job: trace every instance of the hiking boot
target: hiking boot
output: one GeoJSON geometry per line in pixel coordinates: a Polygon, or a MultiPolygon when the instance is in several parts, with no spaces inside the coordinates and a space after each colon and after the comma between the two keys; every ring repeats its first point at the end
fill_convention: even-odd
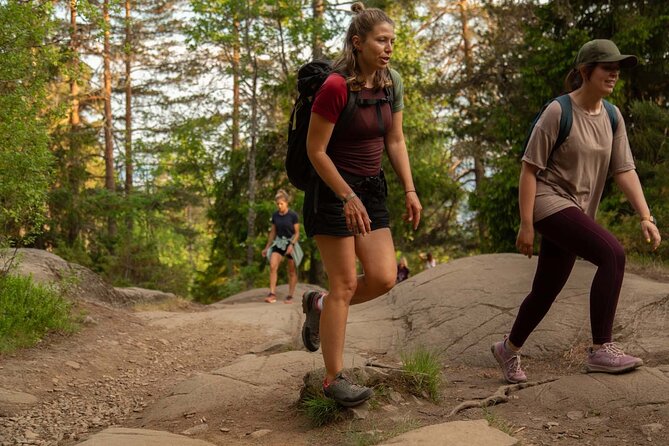
{"type": "Polygon", "coordinates": [[[373,391],[371,388],[355,384],[347,377],[340,373],[336,375],[334,380],[327,385],[323,384],[323,391],[325,396],[332,399],[337,403],[346,407],[352,407],[361,404],[367,400],[373,395],[373,391]]]}
{"type": "Polygon", "coordinates": [[[626,354],[620,347],[613,343],[605,343],[599,349],[593,350],[591,346],[588,350],[588,356],[586,360],[585,368],[587,372],[620,373],[632,370],[644,364],[642,359],[626,354]]]}
{"type": "Polygon", "coordinates": [[[510,383],[518,383],[527,381],[526,375],[520,365],[520,355],[517,353],[512,351],[505,346],[505,341],[507,337],[506,335],[503,341],[494,343],[491,347],[491,351],[498,363],[502,371],[505,380],[510,383]]]}
{"type": "Polygon", "coordinates": [[[306,316],[302,329],[302,340],[307,350],[314,352],[318,350],[320,346],[320,337],[319,333],[320,319],[320,312],[315,305],[315,299],[317,299],[324,294],[318,291],[306,291],[302,298],[302,304],[303,312],[306,316]]]}

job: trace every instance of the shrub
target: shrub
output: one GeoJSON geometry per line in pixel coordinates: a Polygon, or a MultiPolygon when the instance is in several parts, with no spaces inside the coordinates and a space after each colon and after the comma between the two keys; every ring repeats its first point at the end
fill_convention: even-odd
{"type": "Polygon", "coordinates": [[[71,303],[64,299],[57,288],[35,283],[31,277],[6,274],[0,276],[0,352],[9,352],[22,347],[29,347],[36,344],[48,331],[71,332],[76,330],[76,325],[70,315],[71,303]]]}

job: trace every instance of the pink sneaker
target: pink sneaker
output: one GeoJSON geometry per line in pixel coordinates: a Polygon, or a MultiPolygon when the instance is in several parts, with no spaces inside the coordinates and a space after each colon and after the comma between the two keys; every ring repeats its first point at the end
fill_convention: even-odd
{"type": "Polygon", "coordinates": [[[642,359],[629,355],[625,354],[623,350],[617,345],[611,342],[603,344],[600,348],[595,351],[591,348],[588,349],[588,355],[585,366],[587,372],[621,373],[635,369],[643,364],[642,359]]]}
{"type": "Polygon", "coordinates": [[[503,341],[494,343],[491,347],[491,351],[500,366],[505,380],[510,383],[514,383],[527,382],[527,377],[520,365],[520,355],[506,348],[505,343],[507,336],[505,336],[503,341]]]}

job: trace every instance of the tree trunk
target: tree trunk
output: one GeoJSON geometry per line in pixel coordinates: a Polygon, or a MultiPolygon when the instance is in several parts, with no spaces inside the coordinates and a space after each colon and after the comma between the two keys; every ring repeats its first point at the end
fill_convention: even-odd
{"type": "Polygon", "coordinates": [[[314,59],[322,59],[324,54],[323,50],[324,44],[322,38],[322,33],[324,22],[325,0],[312,0],[312,8],[314,23],[312,38],[312,55],[314,59]]]}
{"type": "MultiPolygon", "coordinates": [[[[458,3],[462,28],[461,31],[463,42],[463,46],[465,71],[468,81],[471,81],[473,77],[473,71],[472,40],[471,31],[468,24],[469,16],[469,7],[468,0],[460,0],[458,3]]],[[[482,151],[479,150],[480,145],[473,144],[473,150],[474,170],[476,193],[480,193],[482,184],[485,179],[485,166],[482,151]]],[[[477,216],[477,223],[479,235],[479,242],[483,243],[487,233],[487,228],[481,217],[477,216]]],[[[470,107],[474,105],[478,99],[473,85],[469,85],[467,96],[470,107]]]]}
{"type": "MultiPolygon", "coordinates": [[[[124,47],[125,69],[125,175],[125,192],[126,198],[129,198],[132,191],[133,183],[133,163],[132,140],[132,87],[131,78],[132,56],[133,52],[132,43],[131,12],[131,7],[130,0],[125,0],[125,43],[124,47]]],[[[133,226],[133,221],[130,215],[126,219],[126,226],[130,232],[133,226]]]]}
{"type": "Polygon", "coordinates": [[[254,259],[254,247],[256,212],[255,206],[257,185],[256,174],[256,152],[257,130],[258,100],[257,94],[258,72],[257,60],[254,55],[253,60],[253,76],[252,87],[251,110],[250,141],[250,145],[248,155],[248,196],[249,208],[247,218],[247,265],[252,266],[254,259]]]}
{"type": "Polygon", "coordinates": [[[234,40],[233,45],[233,58],[232,62],[233,80],[233,99],[232,122],[232,150],[234,151],[240,148],[240,23],[238,19],[234,20],[233,36],[234,40]]]}
{"type": "MultiPolygon", "coordinates": [[[[79,41],[77,21],[77,0],[70,0],[70,50],[72,57],[71,61],[70,88],[70,111],[69,115],[70,137],[70,141],[69,150],[67,156],[67,170],[66,174],[67,182],[71,196],[72,209],[79,203],[79,170],[75,167],[80,163],[81,153],[81,144],[79,139],[79,135],[81,128],[81,122],[79,110],[80,106],[78,78],[79,70],[79,41]]],[[[65,226],[64,230],[67,246],[73,246],[79,235],[79,219],[77,213],[70,211],[68,218],[63,222],[65,226]]]]}
{"type": "MultiPolygon", "coordinates": [[[[104,131],[105,149],[104,153],[105,161],[105,187],[112,195],[115,191],[115,184],[113,154],[112,114],[111,109],[111,74],[110,63],[111,55],[110,32],[109,0],[104,0],[103,5],[104,35],[103,60],[104,82],[103,92],[104,100],[104,131]]],[[[110,237],[115,237],[117,231],[115,218],[111,214],[108,218],[108,232],[110,237]]]]}

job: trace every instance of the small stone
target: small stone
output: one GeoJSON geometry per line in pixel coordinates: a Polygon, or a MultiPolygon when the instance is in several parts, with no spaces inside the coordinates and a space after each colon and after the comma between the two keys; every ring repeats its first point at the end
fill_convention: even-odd
{"type": "Polygon", "coordinates": [[[80,364],[74,361],[67,361],[65,364],[71,368],[77,370],[78,370],[81,368],[80,364]]]}
{"type": "Polygon", "coordinates": [[[39,436],[39,435],[32,431],[28,430],[24,432],[24,437],[28,440],[34,440],[40,437],[39,436]]]}
{"type": "Polygon", "coordinates": [[[398,407],[391,405],[385,405],[381,407],[381,410],[391,413],[397,412],[399,409],[398,407]]]}
{"type": "Polygon", "coordinates": [[[207,431],[208,429],[208,425],[206,424],[200,424],[185,430],[181,432],[181,434],[189,436],[196,435],[207,431]]]}
{"type": "Polygon", "coordinates": [[[230,432],[230,429],[229,428],[225,428],[221,427],[223,428],[218,429],[222,432],[226,433],[230,432]]]}
{"type": "Polygon", "coordinates": [[[348,410],[353,416],[354,420],[362,420],[366,419],[369,414],[369,404],[367,401],[357,406],[348,408],[348,410]]]}
{"type": "Polygon", "coordinates": [[[549,430],[555,427],[559,426],[559,423],[555,422],[548,422],[544,424],[544,428],[545,428],[549,430]]]}
{"type": "Polygon", "coordinates": [[[571,411],[567,412],[567,418],[571,420],[578,420],[584,418],[584,413],[581,411],[571,411]]]}
{"type": "Polygon", "coordinates": [[[260,438],[272,432],[270,429],[261,429],[254,432],[250,433],[250,437],[255,438],[260,438]]]}
{"type": "Polygon", "coordinates": [[[404,399],[400,393],[394,390],[389,392],[389,397],[393,402],[398,403],[404,401],[404,399]]]}
{"type": "Polygon", "coordinates": [[[641,431],[646,437],[650,437],[651,435],[663,430],[664,426],[660,423],[650,423],[652,424],[647,424],[639,427],[641,431]]]}

